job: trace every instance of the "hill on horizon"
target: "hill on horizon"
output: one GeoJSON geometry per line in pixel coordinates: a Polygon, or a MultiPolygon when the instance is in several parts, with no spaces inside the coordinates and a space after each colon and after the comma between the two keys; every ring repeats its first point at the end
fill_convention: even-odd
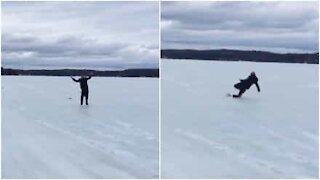
{"type": "Polygon", "coordinates": [[[112,77],[159,77],[159,69],[135,69],[115,70],[100,70],[78,69],[54,69],[50,70],[46,69],[33,69],[29,70],[21,69],[17,69],[7,68],[1,67],[1,75],[24,75],[45,76],[86,76],[91,75],[91,76],[112,77]]]}
{"type": "Polygon", "coordinates": [[[221,49],[197,50],[193,49],[162,49],[161,52],[161,58],[166,59],[183,59],[204,60],[227,61],[241,61],[264,62],[271,62],[294,63],[302,63],[315,64],[319,64],[319,52],[315,53],[278,53],[265,51],[249,50],[243,50],[221,49]]]}

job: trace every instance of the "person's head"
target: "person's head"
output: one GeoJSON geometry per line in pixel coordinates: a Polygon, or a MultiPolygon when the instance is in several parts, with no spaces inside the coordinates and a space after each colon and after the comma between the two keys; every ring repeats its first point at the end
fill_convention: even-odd
{"type": "Polygon", "coordinates": [[[81,78],[85,78],[85,76],[81,76],[81,78]]]}
{"type": "Polygon", "coordinates": [[[253,76],[255,76],[256,75],[254,71],[252,71],[250,75],[253,76]]]}

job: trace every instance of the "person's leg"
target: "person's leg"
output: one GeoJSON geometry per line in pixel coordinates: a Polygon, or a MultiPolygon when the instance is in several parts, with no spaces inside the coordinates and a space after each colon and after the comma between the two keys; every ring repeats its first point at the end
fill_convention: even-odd
{"type": "Polygon", "coordinates": [[[88,105],[88,99],[89,93],[87,91],[86,98],[86,105],[88,105]]]}
{"type": "Polygon", "coordinates": [[[84,96],[83,92],[81,92],[81,105],[83,105],[83,100],[84,96]]]}
{"type": "Polygon", "coordinates": [[[242,94],[246,91],[243,89],[241,89],[238,94],[239,95],[233,95],[234,98],[238,98],[242,96],[242,94]]]}

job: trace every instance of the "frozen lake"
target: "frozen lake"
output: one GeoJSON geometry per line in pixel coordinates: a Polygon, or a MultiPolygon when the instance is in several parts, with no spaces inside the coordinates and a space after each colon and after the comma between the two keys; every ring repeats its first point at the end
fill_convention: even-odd
{"type": "Polygon", "coordinates": [[[200,61],[184,60],[162,60],[161,66],[162,128],[162,178],[318,178],[318,65],[269,63],[200,61]],[[246,92],[241,99],[234,99],[225,95],[229,93],[239,93],[233,86],[240,78],[245,79],[253,69],[258,77],[262,92],[258,93],[255,86],[246,92]]]}
{"type": "Polygon", "coordinates": [[[80,106],[80,89],[79,84],[74,82],[68,77],[2,76],[2,178],[158,178],[159,153],[158,124],[158,78],[114,78],[94,77],[88,81],[90,91],[89,98],[89,106],[80,106]]]}

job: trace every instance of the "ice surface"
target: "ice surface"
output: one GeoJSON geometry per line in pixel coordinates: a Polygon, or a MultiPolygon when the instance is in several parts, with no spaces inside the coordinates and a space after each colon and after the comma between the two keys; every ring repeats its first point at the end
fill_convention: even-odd
{"type": "Polygon", "coordinates": [[[163,60],[161,66],[162,128],[162,178],[318,178],[318,66],[307,64],[258,63],[248,62],[218,62],[183,60],[163,60]],[[233,86],[241,78],[246,78],[253,69],[258,77],[262,92],[258,93],[255,86],[248,90],[241,99],[234,99],[225,95],[228,93],[239,93],[233,86]]]}
{"type": "Polygon", "coordinates": [[[158,178],[158,170],[158,78],[112,78],[94,77],[88,81],[90,93],[89,106],[80,106],[80,86],[68,77],[32,77],[2,76],[2,178],[158,178]]]}

